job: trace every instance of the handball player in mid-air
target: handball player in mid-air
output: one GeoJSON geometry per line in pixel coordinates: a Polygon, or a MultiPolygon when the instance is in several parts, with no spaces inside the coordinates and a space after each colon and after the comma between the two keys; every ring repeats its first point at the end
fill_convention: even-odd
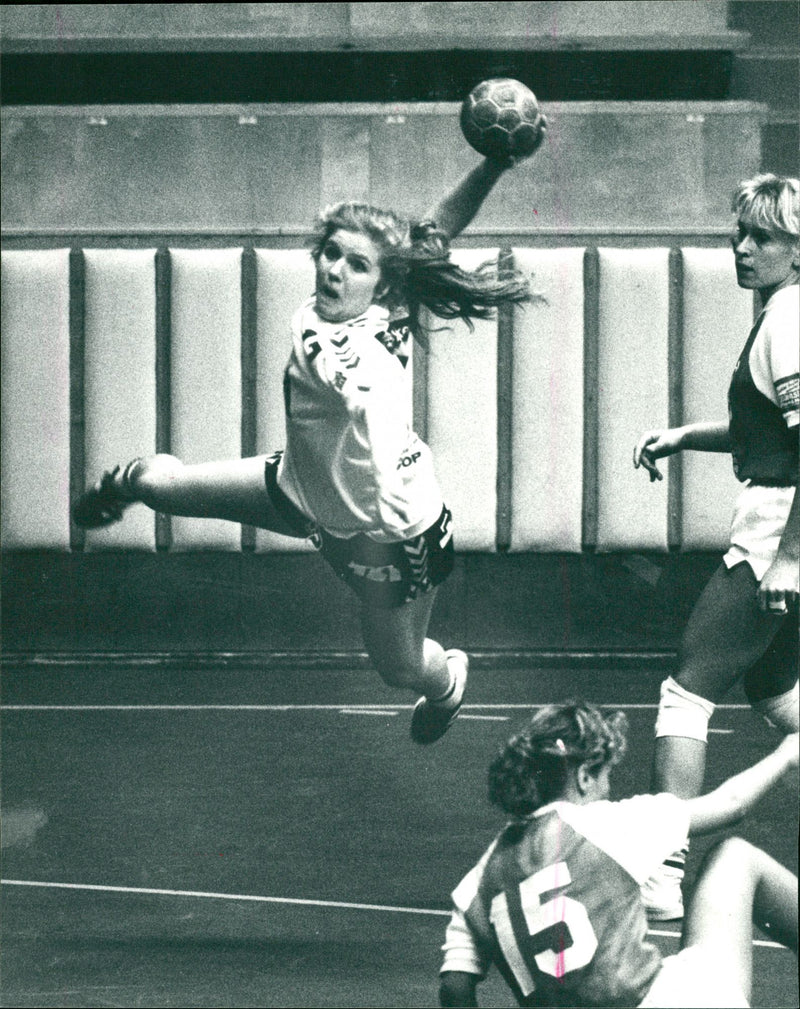
{"type": "MultiPolygon", "coordinates": [[[[421,334],[423,308],[444,319],[488,318],[496,307],[531,301],[528,279],[512,270],[499,275],[495,264],[466,272],[450,259],[449,242],[467,226],[504,172],[519,159],[486,157],[470,172],[427,220],[413,221],[362,203],[342,203],[324,209],[316,222],[311,253],[316,268],[315,292],[298,308],[291,324],[293,347],[285,374],[286,445],[275,454],[189,465],[168,454],[137,458],[106,472],[75,504],[72,517],[81,528],[99,528],[121,519],[126,508],[138,502],[164,514],[229,520],[286,535],[311,539],[336,573],[358,596],[364,644],[375,668],[387,684],[420,695],[412,716],[411,739],[424,746],[440,738],[455,718],[462,702],[468,673],[468,656],[459,649],[446,649],[426,635],[438,587],[453,569],[453,521],[437,482],[430,450],[409,426],[410,341],[421,334]]],[[[535,148],[540,145],[547,126],[542,116],[535,148]]]]}

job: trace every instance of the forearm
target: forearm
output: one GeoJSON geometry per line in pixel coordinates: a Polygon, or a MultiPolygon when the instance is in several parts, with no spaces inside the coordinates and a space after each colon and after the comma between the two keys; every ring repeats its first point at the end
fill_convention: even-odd
{"type": "Polygon", "coordinates": [[[681,449],[711,452],[731,452],[731,446],[728,421],[723,422],[701,422],[685,425],[678,429],[680,433],[681,449]]]}
{"type": "Polygon", "coordinates": [[[800,495],[796,490],[784,530],[778,548],[778,557],[795,565],[800,564],[800,495]]]}
{"type": "Polygon", "coordinates": [[[788,769],[797,763],[798,736],[786,736],[777,749],[752,767],[730,778],[711,793],[689,800],[690,834],[703,833],[726,827],[740,820],[780,779],[788,769]]]}
{"type": "Polygon", "coordinates": [[[429,215],[436,223],[438,227],[452,239],[463,231],[473,219],[496,183],[508,166],[502,162],[487,158],[470,171],[449,195],[443,199],[436,209],[429,215]]]}

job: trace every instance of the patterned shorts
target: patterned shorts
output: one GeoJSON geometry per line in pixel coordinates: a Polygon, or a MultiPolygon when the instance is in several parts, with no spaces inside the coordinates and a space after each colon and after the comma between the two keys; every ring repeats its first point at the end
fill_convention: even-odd
{"type": "Polygon", "coordinates": [[[272,503],[298,536],[310,539],[340,579],[350,586],[365,605],[381,608],[395,608],[411,601],[442,583],[454,569],[454,555],[451,512],[444,506],[438,520],[422,533],[410,539],[397,542],[378,542],[363,534],[345,538],[336,537],[314,523],[298,509],[276,484],[279,455],[270,458],[266,464],[265,474],[267,490],[272,503]]]}

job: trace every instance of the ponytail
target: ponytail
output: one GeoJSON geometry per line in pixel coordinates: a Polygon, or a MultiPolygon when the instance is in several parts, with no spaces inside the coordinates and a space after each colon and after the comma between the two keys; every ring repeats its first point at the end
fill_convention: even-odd
{"type": "Polygon", "coordinates": [[[499,271],[497,263],[487,262],[474,271],[464,270],[450,260],[449,237],[431,222],[423,222],[410,226],[410,242],[385,253],[382,263],[385,277],[397,303],[406,303],[413,318],[417,317],[421,306],[442,319],[461,319],[472,329],[472,320],[490,318],[497,307],[506,304],[521,304],[534,300],[527,277],[513,269],[499,271]]]}

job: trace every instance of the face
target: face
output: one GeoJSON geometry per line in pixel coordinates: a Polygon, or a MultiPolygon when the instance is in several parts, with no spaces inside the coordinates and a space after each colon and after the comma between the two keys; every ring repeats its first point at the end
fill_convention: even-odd
{"type": "Polygon", "coordinates": [[[330,322],[343,322],[361,315],[374,301],[381,281],[380,252],[376,244],[367,236],[361,233],[339,229],[333,232],[325,242],[316,264],[316,280],[315,293],[317,314],[324,320],[330,322]]]}
{"type": "Polygon", "coordinates": [[[797,241],[786,235],[767,230],[758,226],[739,220],[732,241],[735,258],[737,281],[740,287],[751,290],[758,290],[768,295],[777,290],[797,282],[800,263],[800,251],[797,241]]]}

